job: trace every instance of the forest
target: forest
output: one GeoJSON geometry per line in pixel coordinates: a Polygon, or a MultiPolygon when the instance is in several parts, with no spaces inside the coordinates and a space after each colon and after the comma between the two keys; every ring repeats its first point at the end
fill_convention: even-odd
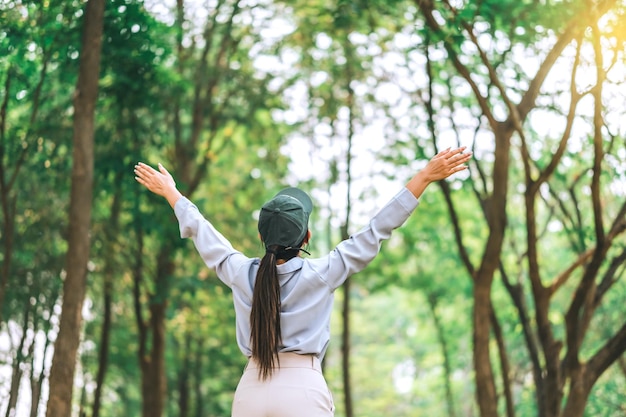
{"type": "Polygon", "coordinates": [[[168,168],[180,189],[237,249],[252,257],[263,255],[256,224],[260,206],[284,186],[299,186],[313,197],[311,257],[321,256],[355,232],[436,153],[449,147],[465,146],[474,153],[467,170],[428,187],[415,214],[385,242],[377,259],[337,290],[331,326],[331,342],[323,366],[339,417],[624,417],[626,407],[626,0],[147,0],[0,0],[0,417],[228,417],[234,392],[246,362],[235,341],[235,319],[230,292],[202,262],[191,241],[181,238],[175,215],[167,203],[136,183],[132,168],[139,161],[168,168]]]}

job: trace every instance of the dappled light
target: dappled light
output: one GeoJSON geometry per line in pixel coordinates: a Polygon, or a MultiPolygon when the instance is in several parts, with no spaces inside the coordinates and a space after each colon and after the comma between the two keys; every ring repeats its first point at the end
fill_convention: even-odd
{"type": "MultiPolygon", "coordinates": [[[[626,415],[626,117],[626,2],[622,0],[521,1],[517,0],[243,0],[0,0],[0,415],[40,417],[195,416],[240,417],[250,369],[270,370],[255,388],[281,375],[281,367],[266,367],[274,353],[325,378],[312,381],[297,377],[264,404],[286,406],[312,387],[320,393],[324,416],[620,417],[626,415]],[[298,212],[287,220],[299,227],[298,243],[266,244],[260,223],[271,213],[278,219],[291,209],[298,212]],[[314,203],[311,211],[293,194],[270,200],[287,186],[306,191],[314,203]],[[271,274],[271,261],[282,271],[302,270],[289,278],[271,274]],[[269,208],[263,204],[281,199],[293,205],[269,208]]],[[[298,417],[313,409],[300,401],[298,417]]]]}

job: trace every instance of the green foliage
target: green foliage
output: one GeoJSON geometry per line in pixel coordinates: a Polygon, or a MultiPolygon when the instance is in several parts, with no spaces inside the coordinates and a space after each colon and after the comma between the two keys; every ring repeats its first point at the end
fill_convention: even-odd
{"type": "MultiPolygon", "coordinates": [[[[383,414],[404,415],[439,415],[444,413],[445,405],[443,357],[431,311],[423,291],[417,288],[402,288],[392,285],[387,288],[373,293],[358,289],[353,295],[353,353],[351,364],[353,370],[355,411],[357,415],[375,417],[383,414]]],[[[465,329],[471,324],[471,308],[464,296],[453,295],[451,290],[442,301],[438,313],[445,329],[449,352],[455,372],[452,389],[458,411],[463,411],[461,415],[472,413],[471,366],[471,341],[465,329]],[[460,404],[467,404],[466,408],[460,404]]],[[[326,373],[329,384],[334,393],[338,414],[342,416],[340,361],[338,349],[340,342],[339,326],[335,326],[331,349],[326,360],[326,373]]],[[[359,282],[378,273],[369,269],[353,278],[359,282]]],[[[398,265],[400,269],[405,269],[405,265],[398,265]]],[[[340,318],[334,317],[336,325],[340,318]]]]}
{"type": "MultiPolygon", "coordinates": [[[[96,155],[90,275],[81,363],[88,410],[98,363],[106,288],[112,288],[112,323],[102,416],[140,415],[142,400],[133,269],[143,264],[139,309],[145,320],[153,303],[166,303],[166,374],[168,382],[167,415],[179,415],[187,392],[189,415],[227,416],[244,360],[235,343],[233,309],[228,289],[203,265],[190,241],[180,240],[173,212],[162,199],[150,195],[132,180],[135,162],[163,163],[204,214],[239,249],[251,257],[260,253],[255,214],[262,203],[282,187],[303,179],[301,185],[322,199],[312,222],[317,253],[337,239],[333,228],[342,214],[335,197],[346,181],[347,124],[352,123],[355,154],[368,147],[367,127],[376,123],[385,136],[384,145],[370,152],[374,162],[353,176],[355,217],[371,211],[372,202],[384,193],[378,184],[400,184],[438,149],[457,144],[470,145],[476,153],[469,176],[447,182],[469,263],[479,264],[489,232],[490,209],[484,201],[493,188],[494,138],[478,100],[450,59],[458,57],[498,118],[504,118],[507,106],[469,34],[473,32],[513,104],[520,101],[534,75],[533,69],[573,16],[585,16],[586,3],[578,0],[554,2],[494,0],[454,2],[456,10],[434,1],[441,31],[425,24],[420,2],[386,1],[286,1],[245,7],[229,27],[228,16],[236,10],[231,2],[220,2],[196,28],[190,15],[183,26],[157,20],[140,0],[107,1],[99,99],[96,117],[96,155]],[[293,27],[284,37],[268,39],[273,17],[293,27]],[[165,257],[173,263],[172,273],[158,282],[158,267],[165,257]],[[287,167],[304,154],[316,163],[287,167]],[[276,68],[259,66],[259,58],[276,58],[276,68]],[[195,140],[193,120],[200,115],[204,121],[195,140]],[[394,101],[385,94],[396,86],[394,101]]],[[[359,416],[446,415],[446,388],[450,388],[456,415],[476,415],[472,353],[472,278],[459,254],[453,220],[440,186],[432,185],[422,198],[421,205],[367,269],[353,278],[353,368],[355,409],[359,416]]],[[[72,114],[84,1],[21,1],[0,3],[0,101],[7,103],[0,145],[4,179],[17,178],[6,196],[13,204],[6,213],[15,232],[6,300],[1,307],[4,320],[22,324],[28,313],[27,329],[53,336],[63,275],[71,160],[72,114]]],[[[577,112],[577,135],[542,193],[536,221],[540,232],[541,274],[550,284],[578,255],[597,244],[589,192],[592,141],[590,116],[577,112]]],[[[518,311],[500,273],[494,281],[491,300],[503,331],[517,416],[538,414],[531,364],[518,311]]],[[[525,180],[520,138],[514,135],[505,243],[500,260],[510,282],[520,286],[531,314],[535,307],[526,260],[525,180]]],[[[618,91],[624,75],[612,73],[607,81],[605,111],[607,123],[601,179],[606,220],[616,215],[623,202],[624,165],[623,131],[608,122],[621,114],[623,98],[618,91]]],[[[545,124],[558,124],[567,117],[567,86],[550,81],[537,97],[536,119],[523,122],[524,136],[533,160],[532,175],[547,167],[558,146],[561,132],[546,132],[545,124]]],[[[622,265],[594,315],[582,346],[581,360],[588,359],[623,323],[624,275],[622,265]]],[[[596,383],[584,415],[623,415],[625,373],[614,365],[596,383]]],[[[552,297],[549,318],[556,339],[565,338],[564,316],[580,278],[579,271],[552,297]]],[[[325,372],[342,416],[339,317],[335,317],[325,372]]],[[[573,66],[573,48],[560,58],[563,74],[573,66]]],[[[606,259],[618,259],[624,249],[623,236],[606,259]]],[[[623,50],[615,40],[615,69],[623,58],[623,50]]],[[[494,365],[498,391],[502,392],[501,369],[494,365]]],[[[607,262],[598,277],[611,272],[607,262]]],[[[493,364],[499,362],[492,345],[493,364]]],[[[351,219],[350,230],[361,222],[351,219]]]]}
{"type": "Polygon", "coordinates": [[[624,407],[625,402],[624,395],[626,387],[626,378],[623,371],[619,371],[615,369],[610,369],[602,378],[600,382],[590,398],[589,405],[585,410],[585,417],[590,417],[600,415],[611,417],[618,417],[623,415],[626,410],[624,407]]]}
{"type": "MultiPolygon", "coordinates": [[[[62,79],[62,74],[73,69],[73,64],[69,58],[68,40],[75,39],[76,29],[71,5],[53,4],[41,11],[34,2],[25,2],[20,9],[3,3],[0,10],[5,25],[0,35],[0,75],[2,80],[3,120],[0,143],[4,200],[7,204],[3,219],[12,223],[14,236],[0,235],[3,245],[11,238],[13,242],[11,259],[0,257],[11,265],[7,286],[7,293],[2,308],[3,317],[11,317],[22,312],[26,304],[30,304],[38,310],[37,314],[51,319],[53,306],[60,292],[61,281],[59,277],[62,268],[66,246],[65,241],[67,220],[63,216],[69,184],[70,151],[68,145],[71,138],[71,122],[57,115],[65,112],[71,99],[69,86],[47,81],[62,79]],[[42,242],[47,242],[49,246],[42,248],[42,242]]],[[[39,316],[33,325],[35,331],[43,324],[39,316]]]]}

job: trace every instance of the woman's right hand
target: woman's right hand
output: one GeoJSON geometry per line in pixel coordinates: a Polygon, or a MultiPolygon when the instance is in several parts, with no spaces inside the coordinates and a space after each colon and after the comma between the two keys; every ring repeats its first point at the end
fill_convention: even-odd
{"type": "Polygon", "coordinates": [[[170,205],[173,207],[178,199],[182,197],[181,193],[177,190],[175,181],[170,173],[159,163],[158,165],[159,171],[146,164],[139,162],[134,168],[135,177],[136,181],[143,185],[150,191],[167,199],[170,205]]]}

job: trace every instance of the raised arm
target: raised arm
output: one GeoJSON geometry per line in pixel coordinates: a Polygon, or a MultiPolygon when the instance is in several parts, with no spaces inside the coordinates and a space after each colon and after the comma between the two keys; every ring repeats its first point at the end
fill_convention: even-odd
{"type": "Polygon", "coordinates": [[[172,208],[173,208],[182,195],[177,189],[175,181],[169,172],[159,163],[158,165],[159,171],[141,162],[140,162],[134,167],[135,179],[149,190],[154,193],[165,198],[172,208]]]}
{"type": "Polygon", "coordinates": [[[468,168],[463,164],[470,159],[471,153],[462,153],[466,148],[447,149],[434,156],[406,185],[403,189],[384,206],[377,213],[364,228],[339,244],[329,255],[313,262],[314,267],[322,277],[326,277],[327,282],[333,290],[340,286],[349,276],[365,268],[375,257],[379,252],[382,242],[390,238],[392,231],[403,224],[408,218],[417,206],[420,197],[429,184],[446,178],[468,168]]]}
{"type": "Polygon", "coordinates": [[[456,173],[467,169],[466,163],[472,156],[471,152],[464,153],[467,147],[463,147],[455,149],[449,148],[440,152],[431,159],[425,167],[421,170],[406,184],[406,188],[413,193],[416,198],[419,198],[430,183],[444,179],[456,173]]]}
{"type": "Polygon", "coordinates": [[[191,238],[197,250],[207,267],[216,271],[217,275],[227,286],[231,287],[234,279],[237,275],[241,266],[250,260],[234,248],[229,241],[218,231],[213,226],[199,211],[197,207],[180,193],[173,178],[161,164],[158,165],[159,171],[141,162],[134,167],[135,178],[138,182],[152,192],[165,198],[173,209],[178,220],[181,238],[191,238]]]}

